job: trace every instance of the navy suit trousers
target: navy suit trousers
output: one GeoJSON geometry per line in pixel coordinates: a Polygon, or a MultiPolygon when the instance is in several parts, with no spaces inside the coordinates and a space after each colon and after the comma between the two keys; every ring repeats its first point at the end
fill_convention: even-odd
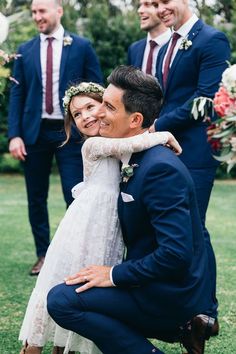
{"type": "Polygon", "coordinates": [[[211,242],[210,236],[205,224],[206,220],[206,214],[213,185],[216,171],[216,167],[205,169],[188,169],[191,175],[195,185],[196,193],[200,216],[202,222],[205,242],[206,242],[207,252],[209,260],[209,270],[211,279],[212,289],[212,294],[213,306],[210,312],[206,314],[216,318],[218,314],[217,310],[218,306],[218,302],[216,298],[216,261],[215,256],[211,242]]]}
{"type": "Polygon", "coordinates": [[[62,147],[59,146],[65,141],[65,134],[63,128],[63,121],[59,124],[51,124],[47,125],[45,120],[41,125],[40,134],[35,144],[26,146],[27,155],[24,163],[23,161],[28,201],[28,208],[29,218],[36,247],[37,257],[45,255],[50,241],[50,232],[47,202],[49,187],[49,177],[51,172],[53,157],[55,156],[61,180],[64,198],[67,206],[73,201],[71,193],[71,188],[83,180],[82,171],[83,171],[81,155],[81,144],[78,133],[74,134],[68,143],[62,147]]]}
{"type": "Polygon", "coordinates": [[[48,297],[48,311],[52,318],[62,327],[77,333],[93,341],[104,354],[141,354],[162,353],[146,338],[164,338],[168,330],[168,335],[172,334],[176,336],[179,331],[178,326],[173,319],[161,318],[142,312],[136,303],[128,289],[114,288],[93,288],[79,294],[74,291],[80,285],[70,286],[63,284],[59,284],[50,290],[48,297]]]}

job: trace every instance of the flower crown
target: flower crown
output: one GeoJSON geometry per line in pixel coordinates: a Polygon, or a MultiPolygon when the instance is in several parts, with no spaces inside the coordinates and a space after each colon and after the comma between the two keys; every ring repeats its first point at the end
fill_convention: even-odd
{"type": "Polygon", "coordinates": [[[90,82],[83,82],[76,86],[72,86],[67,90],[65,91],[65,95],[63,99],[63,106],[66,114],[68,111],[69,105],[73,97],[80,94],[86,94],[93,93],[98,94],[102,98],[105,90],[105,88],[100,85],[96,83],[90,82]]]}

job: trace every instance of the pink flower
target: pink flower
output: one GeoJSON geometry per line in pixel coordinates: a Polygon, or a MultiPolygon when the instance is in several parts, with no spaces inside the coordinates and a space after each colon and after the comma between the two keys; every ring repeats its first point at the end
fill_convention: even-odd
{"type": "Polygon", "coordinates": [[[232,106],[235,106],[235,100],[231,98],[230,97],[227,91],[224,86],[221,86],[217,93],[216,93],[213,101],[214,105],[214,108],[217,114],[221,117],[222,117],[226,116],[232,106]]]}

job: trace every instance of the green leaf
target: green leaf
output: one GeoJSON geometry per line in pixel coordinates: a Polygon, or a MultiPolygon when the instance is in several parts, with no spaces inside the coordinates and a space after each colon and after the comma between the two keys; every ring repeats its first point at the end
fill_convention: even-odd
{"type": "Polygon", "coordinates": [[[234,154],[232,151],[231,152],[225,155],[218,156],[214,155],[213,156],[216,160],[222,162],[226,162],[231,159],[234,154]]]}

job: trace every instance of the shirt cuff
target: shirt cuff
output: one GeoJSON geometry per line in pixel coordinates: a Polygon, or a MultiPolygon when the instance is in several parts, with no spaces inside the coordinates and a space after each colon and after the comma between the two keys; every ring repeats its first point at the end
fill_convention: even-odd
{"type": "Polygon", "coordinates": [[[153,124],[156,132],[157,130],[157,125],[156,127],[157,123],[157,120],[159,119],[155,119],[153,124]]]}
{"type": "Polygon", "coordinates": [[[111,282],[114,287],[116,286],[114,282],[113,281],[112,273],[114,266],[110,269],[110,280],[111,282]]]}

